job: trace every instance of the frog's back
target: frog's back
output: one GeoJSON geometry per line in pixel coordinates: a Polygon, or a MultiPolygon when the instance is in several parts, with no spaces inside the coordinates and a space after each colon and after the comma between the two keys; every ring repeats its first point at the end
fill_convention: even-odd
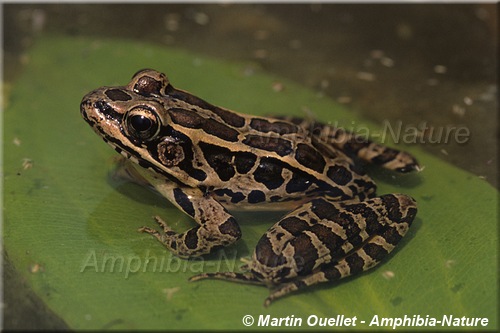
{"type": "Polygon", "coordinates": [[[199,183],[199,187],[211,189],[220,196],[220,201],[241,204],[245,202],[253,203],[268,202],[280,202],[284,200],[296,200],[322,192],[343,200],[352,198],[358,195],[366,196],[375,190],[373,182],[366,176],[354,171],[352,160],[334,147],[322,144],[304,127],[284,119],[244,115],[212,105],[183,91],[171,88],[164,100],[171,125],[177,133],[190,133],[181,140],[190,140],[190,148],[197,163],[204,166],[205,179],[199,183]],[[249,192],[245,188],[255,189],[249,192]]]}

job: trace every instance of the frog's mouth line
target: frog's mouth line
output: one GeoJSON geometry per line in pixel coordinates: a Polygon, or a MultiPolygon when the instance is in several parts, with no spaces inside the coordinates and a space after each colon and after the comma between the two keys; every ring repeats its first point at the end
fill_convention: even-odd
{"type": "Polygon", "coordinates": [[[132,162],[136,165],[142,168],[150,170],[165,177],[166,178],[176,183],[184,186],[186,185],[176,178],[153,163],[142,158],[139,158],[135,155],[142,155],[131,148],[128,148],[126,144],[123,144],[120,140],[108,135],[102,128],[97,127],[93,127],[96,132],[101,132],[104,143],[105,142],[118,153],[126,159],[132,162]]]}

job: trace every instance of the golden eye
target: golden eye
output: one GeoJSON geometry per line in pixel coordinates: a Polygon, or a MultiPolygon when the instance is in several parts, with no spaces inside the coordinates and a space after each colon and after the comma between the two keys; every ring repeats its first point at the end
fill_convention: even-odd
{"type": "Polygon", "coordinates": [[[155,138],[159,132],[161,124],[157,115],[153,110],[144,106],[139,106],[130,110],[127,114],[125,118],[125,127],[128,134],[137,140],[144,141],[149,141],[155,138]]]}

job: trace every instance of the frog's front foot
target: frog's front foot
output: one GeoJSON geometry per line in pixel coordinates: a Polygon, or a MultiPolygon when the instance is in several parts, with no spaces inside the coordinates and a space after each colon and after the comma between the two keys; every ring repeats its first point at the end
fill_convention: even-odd
{"type": "Polygon", "coordinates": [[[154,219],[161,228],[163,232],[160,232],[159,230],[145,226],[138,229],[138,231],[149,234],[153,236],[161,243],[176,255],[180,257],[185,258],[196,256],[196,253],[188,250],[189,245],[196,243],[195,240],[192,240],[193,236],[191,230],[196,229],[194,228],[183,234],[177,233],[171,229],[168,225],[161,217],[157,216],[153,216],[154,219]],[[190,232],[191,236],[188,235],[190,232]]]}
{"type": "Polygon", "coordinates": [[[229,226],[221,232],[219,228],[215,228],[210,225],[199,225],[182,233],[178,233],[172,230],[163,219],[158,216],[154,216],[155,220],[162,229],[163,233],[155,229],[144,226],[138,229],[139,232],[147,233],[153,236],[176,256],[183,258],[195,257],[213,252],[215,249],[227,246],[233,243],[242,236],[237,224],[233,217],[229,217],[225,223],[229,226]]]}
{"type": "Polygon", "coordinates": [[[155,220],[163,230],[164,235],[157,230],[149,227],[144,226],[138,229],[138,232],[148,233],[158,239],[161,243],[165,244],[166,240],[167,237],[172,236],[176,234],[167,224],[161,217],[157,216],[152,216],[155,220]]]}

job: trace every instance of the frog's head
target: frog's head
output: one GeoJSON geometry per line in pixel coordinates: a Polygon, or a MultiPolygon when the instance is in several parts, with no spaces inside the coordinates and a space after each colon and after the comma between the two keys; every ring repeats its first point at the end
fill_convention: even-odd
{"type": "Polygon", "coordinates": [[[125,137],[131,142],[123,141],[119,145],[130,146],[130,142],[135,145],[152,140],[158,133],[162,125],[162,106],[159,99],[164,93],[165,87],[169,84],[165,75],[152,70],[142,70],[135,74],[128,86],[112,87],[101,87],[87,94],[83,99],[80,107],[83,118],[107,141],[113,141],[125,137]]]}
{"type": "Polygon", "coordinates": [[[168,176],[172,176],[181,181],[171,169],[183,161],[185,157],[184,151],[190,148],[184,146],[189,144],[180,133],[175,133],[168,124],[171,123],[167,110],[168,89],[173,89],[165,75],[154,70],[147,69],[137,72],[127,86],[111,87],[101,87],[84,96],[80,106],[82,116],[101,137],[118,152],[139,165],[168,176]]]}

